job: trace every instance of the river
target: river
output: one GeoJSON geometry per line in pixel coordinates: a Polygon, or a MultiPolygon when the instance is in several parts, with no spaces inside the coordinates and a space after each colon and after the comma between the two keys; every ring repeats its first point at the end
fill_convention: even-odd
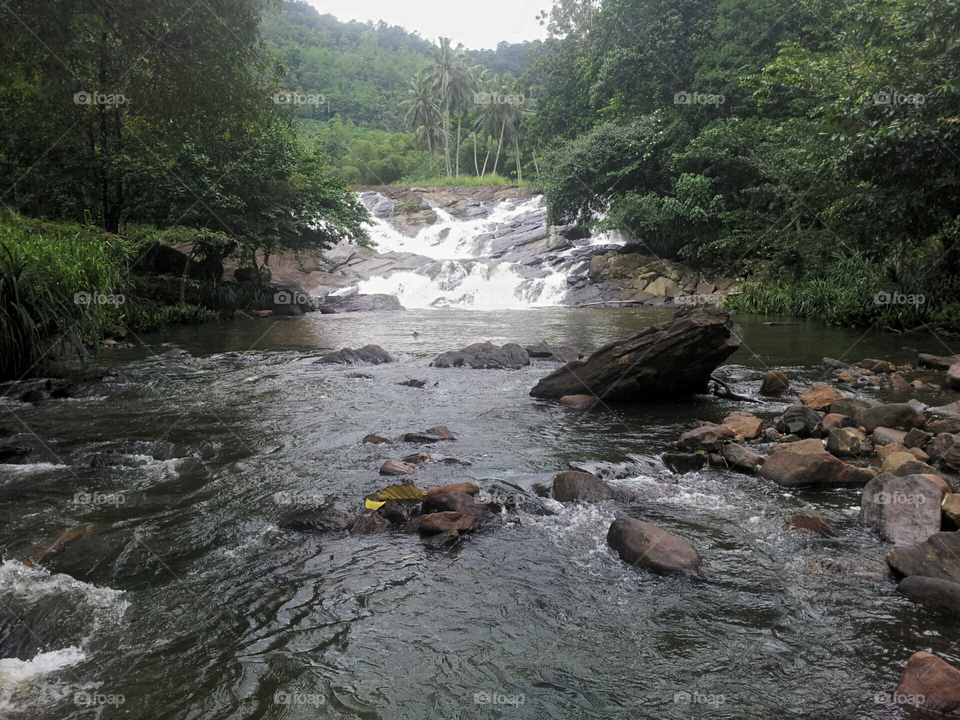
{"type": "MultiPolygon", "coordinates": [[[[0,715],[11,718],[794,718],[894,718],[905,712],[874,701],[877,693],[891,693],[910,653],[927,648],[958,665],[958,626],[925,614],[897,595],[883,559],[888,546],[857,523],[860,491],[786,491],[756,477],[712,469],[676,476],[658,458],[694,419],[717,420],[736,408],[774,419],[787,403],[768,402],[756,407],[709,396],[639,407],[577,411],[528,397],[529,388],[554,366],[540,359],[518,372],[428,368],[436,354],[477,341],[570,344],[587,351],[671,315],[661,309],[533,308],[521,310],[420,309],[402,312],[307,316],[172,330],[145,338],[147,346],[101,353],[88,372],[104,376],[86,396],[32,406],[4,396],[4,422],[23,421],[46,445],[44,463],[0,466],[1,636],[23,620],[35,645],[0,661],[0,715]],[[367,432],[390,436],[445,423],[458,438],[441,449],[471,466],[427,465],[414,478],[423,488],[463,479],[530,486],[568,468],[621,464],[627,469],[613,483],[638,491],[640,503],[556,507],[552,517],[514,512],[447,551],[428,550],[415,535],[323,536],[279,531],[281,517],[333,495],[349,504],[390,483],[376,473],[383,460],[415,452],[418,446],[362,444],[367,432]],[[625,566],[605,545],[606,529],[619,511],[651,521],[689,540],[705,559],[708,580],[651,576],[625,566]],[[399,356],[395,364],[357,368],[312,365],[322,352],[372,342],[399,356]],[[780,528],[786,517],[812,505],[839,529],[839,539],[816,539],[780,528]],[[22,563],[80,524],[87,534],[31,568],[22,563]],[[397,385],[410,377],[426,381],[424,389],[397,385]],[[190,357],[164,357],[172,347],[187,350],[190,357]]],[[[740,317],[746,343],[720,372],[740,391],[753,393],[768,366],[783,369],[799,386],[823,377],[822,356],[915,362],[917,351],[940,351],[937,341],[829,328],[812,322],[770,327],[768,318],[740,317]]],[[[945,395],[917,395],[931,405],[945,395]]]]}

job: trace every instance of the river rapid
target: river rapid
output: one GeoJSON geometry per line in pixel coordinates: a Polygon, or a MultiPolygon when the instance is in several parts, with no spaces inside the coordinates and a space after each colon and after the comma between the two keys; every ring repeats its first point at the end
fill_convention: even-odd
{"type": "MultiPolygon", "coordinates": [[[[897,595],[883,559],[888,547],[857,523],[860,491],[786,491],[756,477],[712,469],[676,476],[658,458],[694,419],[718,420],[736,408],[773,419],[787,404],[772,401],[757,407],[706,396],[671,403],[581,412],[527,397],[528,390],[554,366],[540,359],[519,372],[428,368],[437,353],[478,340],[565,343],[588,351],[671,315],[663,309],[540,308],[486,312],[458,309],[323,315],[181,329],[146,338],[149,346],[103,353],[87,371],[102,377],[85,397],[29,405],[4,396],[3,415],[35,431],[49,455],[41,463],[0,466],[1,606],[6,630],[22,619],[35,644],[0,662],[0,715],[12,718],[452,718],[521,717],[582,718],[885,718],[907,712],[875,702],[875,694],[891,692],[910,653],[928,648],[957,663],[958,627],[925,614],[897,595]],[[445,423],[459,439],[442,449],[471,466],[429,465],[414,478],[425,488],[453,480],[504,481],[526,488],[565,469],[622,465],[615,483],[639,492],[639,505],[556,506],[553,517],[514,513],[447,551],[428,550],[415,535],[321,536],[279,531],[281,517],[333,495],[351,502],[390,483],[376,473],[383,460],[416,451],[418,446],[361,444],[370,431],[389,436],[445,423]],[[705,559],[709,580],[656,577],[627,567],[605,545],[606,529],[619,511],[651,521],[689,540],[705,559]],[[323,351],[377,342],[400,358],[398,363],[357,369],[312,365],[323,351]],[[781,529],[784,518],[809,506],[819,508],[841,533],[838,540],[815,539],[781,529]],[[89,532],[31,568],[21,564],[81,524],[89,532]],[[397,385],[410,377],[427,381],[424,389],[397,385]],[[175,347],[191,356],[165,357],[175,347]]],[[[720,372],[741,392],[754,392],[767,367],[779,367],[801,384],[821,378],[823,355],[915,361],[917,351],[936,350],[936,344],[814,325],[764,326],[764,318],[739,317],[746,343],[720,372]]]]}

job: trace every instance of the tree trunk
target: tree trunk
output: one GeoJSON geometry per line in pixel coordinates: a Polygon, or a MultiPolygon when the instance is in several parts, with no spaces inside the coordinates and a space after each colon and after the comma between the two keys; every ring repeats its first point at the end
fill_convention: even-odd
{"type": "Polygon", "coordinates": [[[496,175],[499,157],[503,138],[505,129],[506,118],[505,116],[502,122],[500,137],[498,143],[497,153],[495,157],[495,163],[493,169],[493,174],[496,175]]]}
{"type": "Polygon", "coordinates": [[[480,178],[480,174],[477,155],[477,135],[474,131],[474,152],[475,168],[476,176],[480,178]]]}
{"type": "Polygon", "coordinates": [[[461,138],[461,127],[462,117],[458,115],[458,130],[456,148],[456,177],[459,177],[459,157],[461,138]]]}
{"type": "Polygon", "coordinates": [[[444,127],[445,164],[447,177],[451,177],[452,171],[449,148],[450,130],[450,105],[449,94],[445,104],[444,127]]]}
{"type": "Polygon", "coordinates": [[[514,141],[515,149],[515,154],[517,169],[518,178],[518,182],[522,182],[522,173],[520,157],[517,134],[515,133],[514,141]]]}

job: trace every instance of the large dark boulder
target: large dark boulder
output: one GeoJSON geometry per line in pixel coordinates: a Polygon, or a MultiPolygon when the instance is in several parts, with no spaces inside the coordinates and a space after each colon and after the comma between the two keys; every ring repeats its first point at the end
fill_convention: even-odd
{"type": "Polygon", "coordinates": [[[897,586],[897,591],[912,601],[919,604],[926,610],[932,613],[950,615],[960,617],[960,584],[941,579],[937,579],[920,576],[912,576],[903,579],[897,586]]]}
{"type": "Polygon", "coordinates": [[[764,463],[760,471],[761,476],[774,482],[783,487],[795,487],[815,485],[832,486],[865,486],[877,473],[871,469],[854,467],[843,462],[826,451],[819,439],[808,439],[777,446],[764,463]]]}
{"type": "Polygon", "coordinates": [[[560,502],[599,502],[611,498],[613,494],[607,483],[592,474],[579,471],[567,471],[554,476],[553,489],[554,499],[560,502]]]}
{"type": "Polygon", "coordinates": [[[458,351],[450,351],[440,354],[430,365],[441,368],[460,367],[467,366],[476,369],[517,369],[530,364],[529,354],[516,343],[508,343],[501,347],[488,342],[472,344],[458,351]]]}
{"type": "Polygon", "coordinates": [[[381,347],[374,344],[370,344],[358,349],[344,348],[338,351],[329,353],[316,360],[313,364],[377,364],[394,362],[394,358],[381,347]]]}
{"type": "Polygon", "coordinates": [[[344,512],[324,507],[316,509],[298,511],[280,521],[279,527],[284,530],[291,530],[301,532],[333,532],[350,530],[357,518],[344,512]]]}
{"type": "Polygon", "coordinates": [[[858,426],[864,427],[867,433],[871,433],[879,427],[891,428],[908,430],[924,426],[926,418],[909,404],[905,403],[895,403],[868,408],[857,413],[854,418],[858,426]]]}
{"type": "Polygon", "coordinates": [[[896,689],[897,695],[909,704],[912,699],[919,710],[926,711],[923,717],[929,717],[929,712],[952,718],[960,718],[960,671],[935,655],[924,651],[918,651],[910,657],[896,689]]]}
{"type": "Polygon", "coordinates": [[[656,526],[630,517],[623,516],[616,519],[608,529],[607,544],[616,551],[621,559],[632,566],[644,568],[658,574],[681,574],[692,575],[699,574],[702,561],[695,549],[684,540],[656,526]]]}
{"type": "Polygon", "coordinates": [[[818,434],[815,429],[822,423],[822,417],[814,410],[804,404],[798,404],[788,407],[776,424],[776,430],[786,434],[793,434],[803,438],[814,437],[818,434]]]}
{"type": "Polygon", "coordinates": [[[927,540],[912,547],[892,549],[886,556],[886,561],[892,570],[903,576],[913,576],[918,575],[960,583],[960,532],[937,532],[927,540]]]}
{"type": "Polygon", "coordinates": [[[627,338],[607,344],[586,359],[570,362],[540,380],[529,394],[534,397],[558,399],[563,396],[589,393],[608,401],[639,401],[705,392],[711,375],[718,365],[738,349],[742,341],[742,330],[732,323],[729,313],[719,308],[680,309],[672,320],[649,327],[627,338]]]}
{"type": "Polygon", "coordinates": [[[356,294],[345,298],[328,296],[324,301],[323,305],[319,308],[323,314],[374,311],[378,312],[391,311],[405,310],[396,296],[385,294],[356,294]]]}

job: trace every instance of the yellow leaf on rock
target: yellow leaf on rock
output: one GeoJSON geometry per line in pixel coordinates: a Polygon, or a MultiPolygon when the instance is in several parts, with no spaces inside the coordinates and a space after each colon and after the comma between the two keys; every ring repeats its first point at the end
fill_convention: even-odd
{"type": "Polygon", "coordinates": [[[380,500],[422,500],[424,492],[414,485],[410,484],[395,484],[384,489],[379,496],[380,500]]]}
{"type": "Polygon", "coordinates": [[[376,510],[386,504],[386,501],[380,502],[375,501],[368,499],[365,502],[366,508],[372,510],[376,510]]]}

